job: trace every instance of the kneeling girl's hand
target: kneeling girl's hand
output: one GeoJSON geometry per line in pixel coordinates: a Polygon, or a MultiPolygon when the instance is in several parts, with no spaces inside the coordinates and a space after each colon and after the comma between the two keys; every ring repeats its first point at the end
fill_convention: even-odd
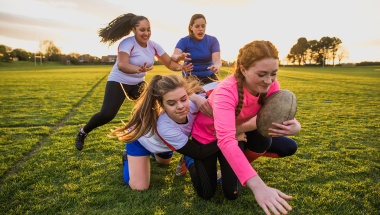
{"type": "Polygon", "coordinates": [[[279,215],[281,214],[277,211],[279,210],[282,214],[287,214],[287,210],[292,210],[291,206],[284,200],[287,199],[291,199],[292,197],[287,195],[276,189],[266,186],[259,176],[255,176],[247,180],[246,185],[252,190],[259,205],[263,208],[264,212],[268,215],[271,215],[270,210],[269,212],[268,207],[275,215],[279,215]]]}
{"type": "Polygon", "coordinates": [[[284,124],[272,123],[272,125],[273,125],[279,128],[280,129],[275,129],[271,128],[267,129],[271,131],[270,133],[267,133],[273,137],[286,136],[294,135],[298,133],[301,129],[301,127],[300,123],[295,120],[289,120],[284,122],[282,123],[284,124]]]}

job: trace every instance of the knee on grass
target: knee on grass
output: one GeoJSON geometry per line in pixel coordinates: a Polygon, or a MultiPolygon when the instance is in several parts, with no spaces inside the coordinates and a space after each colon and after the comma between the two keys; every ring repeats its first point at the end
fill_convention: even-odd
{"type": "Polygon", "coordinates": [[[241,192],[241,188],[239,186],[237,187],[228,187],[224,186],[223,189],[224,194],[227,199],[230,200],[236,200],[239,196],[241,192]]]}
{"type": "Polygon", "coordinates": [[[141,190],[139,191],[147,190],[149,188],[149,184],[151,183],[147,182],[149,183],[145,182],[133,182],[129,181],[129,187],[130,185],[131,189],[136,190],[141,190]]]}

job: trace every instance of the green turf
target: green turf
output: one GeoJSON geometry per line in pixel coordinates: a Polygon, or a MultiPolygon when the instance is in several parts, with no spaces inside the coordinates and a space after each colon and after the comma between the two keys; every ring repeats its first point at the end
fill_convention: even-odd
{"type": "Polygon", "coordinates": [[[0,71],[3,70],[15,70],[34,69],[39,69],[47,67],[52,67],[65,66],[58,62],[50,62],[52,61],[44,62],[42,63],[42,67],[40,62],[24,61],[13,61],[9,62],[0,62],[0,71]]]}
{"type": "MultiPolygon", "coordinates": [[[[303,68],[281,67],[278,76],[281,88],[293,91],[297,97],[298,107],[296,118],[302,125],[302,131],[292,138],[297,141],[299,148],[295,155],[282,159],[259,158],[252,164],[266,184],[293,196],[289,203],[293,208],[292,214],[377,214],[380,207],[380,148],[378,144],[380,137],[380,119],[379,115],[380,101],[380,67],[329,68],[303,68]]],[[[121,152],[125,144],[117,140],[105,137],[111,128],[128,116],[131,104],[125,105],[113,122],[93,131],[87,138],[83,151],[77,151],[73,144],[78,128],[78,124],[84,124],[101,107],[106,82],[104,79],[63,127],[57,130],[34,156],[20,166],[17,173],[6,179],[0,191],[0,214],[71,214],[75,213],[104,214],[254,214],[265,214],[257,204],[251,191],[246,186],[242,190],[241,196],[235,201],[225,200],[220,185],[213,199],[207,201],[200,199],[192,187],[188,173],[182,177],[176,177],[173,172],[180,155],[175,152],[173,162],[168,166],[158,165],[151,157],[151,185],[148,191],[134,191],[125,185],[122,176],[121,152]]],[[[147,80],[156,72],[163,74],[173,73],[160,66],[156,66],[148,75],[147,80]]],[[[225,77],[230,68],[222,68],[223,72],[220,77],[225,77]]]]}
{"type": "Polygon", "coordinates": [[[36,70],[20,71],[0,71],[1,80],[0,81],[0,109],[1,113],[0,120],[0,127],[29,126],[47,125],[48,126],[54,125],[61,121],[76,104],[103,78],[109,73],[109,68],[102,67],[96,68],[84,68],[64,69],[36,70]]]}
{"type": "MultiPolygon", "coordinates": [[[[107,81],[105,78],[100,84],[94,91],[89,98],[87,98],[85,102],[81,105],[82,106],[75,111],[72,117],[68,120],[67,125],[73,125],[86,124],[95,113],[99,112],[102,106],[107,81]]],[[[109,123],[117,124],[121,124],[121,120],[127,122],[130,118],[130,111],[134,104],[134,102],[126,99],[123,105],[114,119],[109,123]]],[[[170,71],[162,65],[158,65],[153,67],[155,68],[147,74],[145,80],[149,82],[154,75],[158,74],[163,75],[170,74],[174,74],[181,75],[181,72],[174,72],[170,71]]]]}
{"type": "Polygon", "coordinates": [[[34,147],[42,140],[42,138],[50,134],[52,128],[44,127],[32,127],[28,128],[0,128],[0,178],[3,177],[4,173],[8,171],[18,160],[22,158],[34,147]]]}

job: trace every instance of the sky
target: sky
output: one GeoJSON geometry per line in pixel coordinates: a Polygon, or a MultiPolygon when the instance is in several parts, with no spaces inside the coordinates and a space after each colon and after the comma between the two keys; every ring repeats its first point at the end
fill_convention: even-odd
{"type": "Polygon", "coordinates": [[[269,40],[278,48],[280,59],[284,59],[299,37],[304,37],[308,40],[318,40],[324,36],[340,38],[350,53],[350,59],[341,62],[380,61],[380,0],[321,0],[317,1],[301,0],[167,0],[136,0],[132,1],[122,0],[0,0],[0,43],[15,48],[21,48],[30,52],[38,51],[39,42],[43,40],[51,40],[65,54],[76,52],[99,57],[107,55],[117,55],[118,42],[111,46],[101,44],[97,32],[118,16],[127,13],[146,16],[150,20],[152,31],[151,40],[160,44],[168,54],[172,54],[179,39],[188,35],[188,25],[192,14],[201,13],[206,17],[207,25],[206,34],[214,36],[219,40],[221,51],[221,59],[229,61],[236,60],[239,50],[246,44],[255,40],[269,40]]]}

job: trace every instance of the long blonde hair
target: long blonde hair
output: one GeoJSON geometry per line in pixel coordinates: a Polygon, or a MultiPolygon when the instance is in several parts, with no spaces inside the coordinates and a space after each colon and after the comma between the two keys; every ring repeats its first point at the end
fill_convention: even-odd
{"type": "Polygon", "coordinates": [[[129,143],[136,141],[142,136],[147,135],[152,136],[156,130],[159,115],[162,110],[163,101],[162,100],[165,94],[179,87],[184,87],[188,95],[190,95],[196,92],[201,92],[204,90],[200,85],[199,80],[192,77],[186,78],[172,74],[167,76],[156,75],[153,77],[148,85],[137,100],[132,112],[131,120],[123,127],[115,130],[111,130],[112,133],[108,136],[112,138],[117,138],[122,141],[129,143]],[[115,136],[111,134],[117,134],[115,136]]]}
{"type": "MultiPolygon", "coordinates": [[[[245,79],[240,69],[241,64],[245,69],[249,69],[250,67],[254,66],[255,62],[265,58],[270,58],[279,59],[278,55],[278,51],[272,43],[268,41],[254,41],[246,45],[239,50],[239,54],[237,60],[236,67],[234,73],[234,75],[237,81],[238,89],[239,101],[237,106],[235,110],[235,116],[237,117],[240,113],[242,108],[244,96],[243,84],[245,79]]],[[[260,105],[264,105],[267,93],[261,93],[258,102],[260,105]]]]}

